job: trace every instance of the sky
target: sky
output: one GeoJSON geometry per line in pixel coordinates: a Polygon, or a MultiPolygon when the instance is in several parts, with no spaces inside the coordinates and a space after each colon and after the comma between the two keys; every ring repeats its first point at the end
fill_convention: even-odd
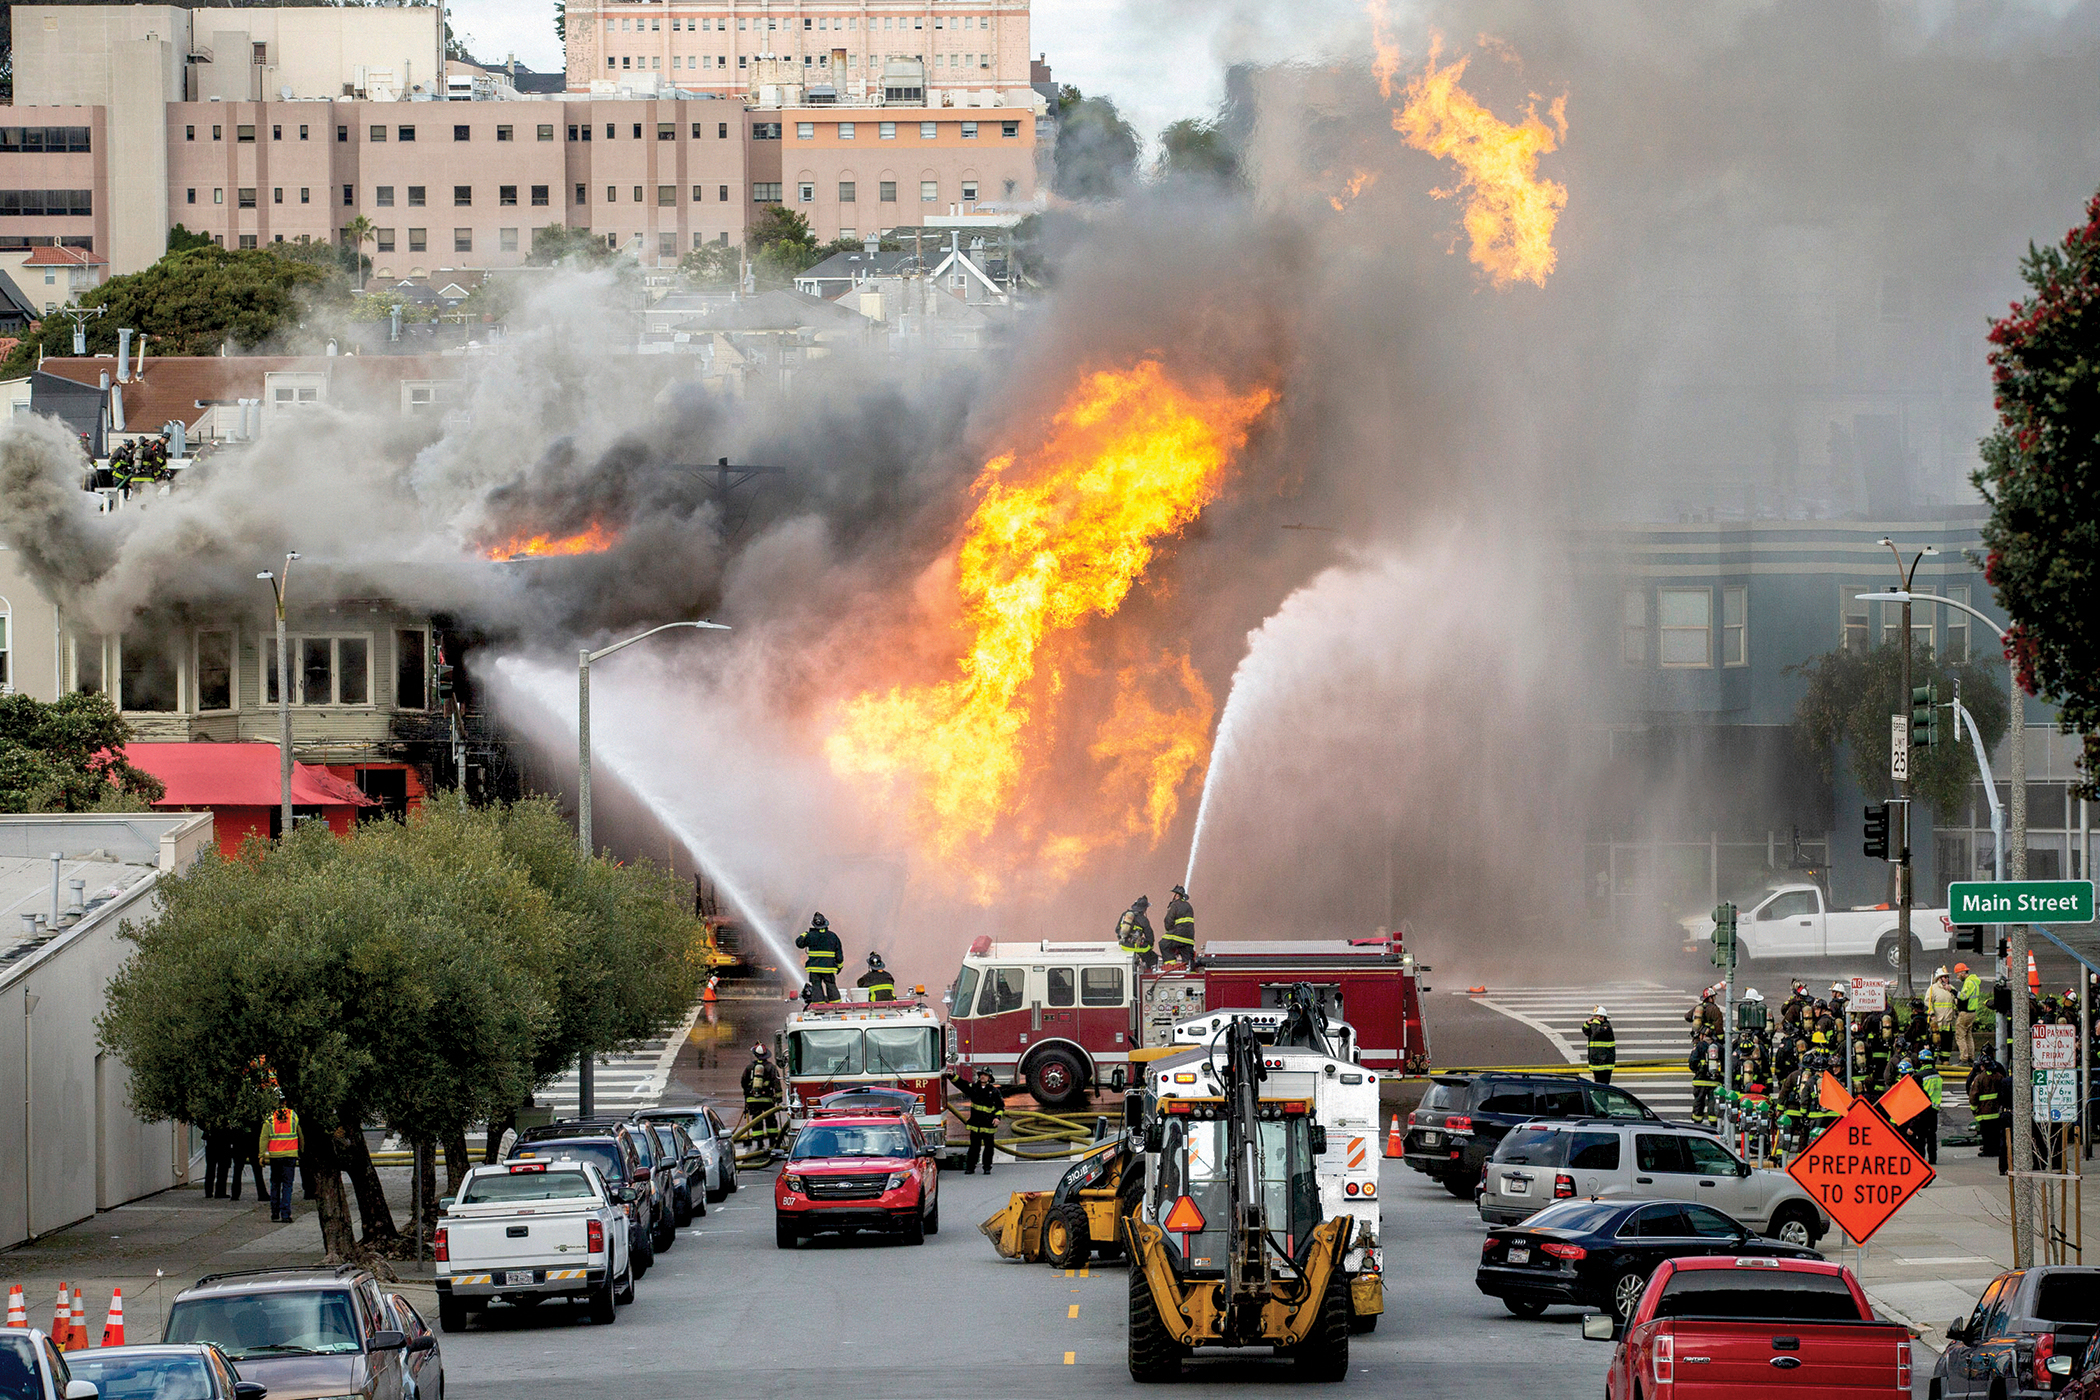
{"type": "MultiPolygon", "coordinates": [[[[1337,30],[1364,26],[1356,7],[1316,0],[1288,6],[1219,0],[1036,0],[1032,12],[1033,48],[1047,57],[1057,81],[1114,97],[1128,118],[1148,139],[1177,117],[1208,114],[1222,97],[1222,64],[1232,58],[1304,51],[1341,36],[1337,30]]],[[[563,67],[562,53],[552,28],[552,0],[449,0],[453,32],[469,37],[471,51],[487,62],[500,62],[511,53],[534,70],[551,73],[563,67]]]]}

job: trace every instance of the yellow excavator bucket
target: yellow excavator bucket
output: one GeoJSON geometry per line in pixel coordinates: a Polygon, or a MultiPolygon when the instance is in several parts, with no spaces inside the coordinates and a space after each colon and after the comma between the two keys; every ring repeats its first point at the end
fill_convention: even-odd
{"type": "Polygon", "coordinates": [[[1030,1262],[1041,1260],[1042,1230],[1053,1193],[1042,1191],[1015,1193],[1005,1207],[981,1224],[980,1229],[991,1240],[999,1256],[1030,1262]]]}

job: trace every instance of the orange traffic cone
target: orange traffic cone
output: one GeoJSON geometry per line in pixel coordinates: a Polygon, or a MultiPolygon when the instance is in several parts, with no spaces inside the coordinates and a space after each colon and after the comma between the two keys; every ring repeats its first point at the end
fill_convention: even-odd
{"type": "Polygon", "coordinates": [[[81,1290],[76,1286],[73,1294],[68,1337],[64,1348],[68,1351],[85,1349],[89,1345],[84,1321],[85,1309],[81,1290]]]}
{"type": "Polygon", "coordinates": [[[702,996],[702,1002],[711,1003],[718,1001],[717,987],[718,976],[711,975],[708,980],[702,996]]]}
{"type": "Polygon", "coordinates": [[[2040,985],[2040,978],[2034,954],[2031,950],[2028,955],[2028,965],[2027,974],[2028,986],[2031,993],[2038,993],[2040,985]]]}
{"type": "Polygon", "coordinates": [[[1399,1158],[1404,1156],[1404,1148],[1397,1113],[1392,1116],[1388,1137],[1385,1145],[1384,1154],[1387,1158],[1399,1158]]]}
{"type": "Polygon", "coordinates": [[[49,1335],[54,1344],[62,1348],[70,1330],[70,1297],[67,1284],[62,1281],[59,1288],[59,1294],[49,1335]]]}
{"type": "Polygon", "coordinates": [[[20,1285],[12,1285],[9,1292],[5,1326],[11,1328],[28,1328],[25,1293],[20,1285]]]}
{"type": "Polygon", "coordinates": [[[120,1347],[126,1345],[121,1287],[114,1289],[100,1345],[104,1347],[120,1347]]]}

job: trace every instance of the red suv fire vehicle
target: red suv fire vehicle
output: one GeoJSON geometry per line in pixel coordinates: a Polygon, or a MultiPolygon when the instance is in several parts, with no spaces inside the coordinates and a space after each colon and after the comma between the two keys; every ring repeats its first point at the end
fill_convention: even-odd
{"type": "Polygon", "coordinates": [[[1113,943],[996,943],[986,936],[972,942],[950,992],[949,1050],[964,1072],[987,1067],[1005,1083],[1022,1086],[1046,1109],[1076,1106],[1096,1083],[1120,1089],[1128,1082],[1131,1049],[1174,1045],[1176,1025],[1202,1013],[1233,1008],[1281,1008],[1294,986],[1309,986],[1330,1023],[1346,1021],[1355,1030],[1355,1059],[1368,1068],[1392,1073],[1423,1072],[1430,1050],[1421,1015],[1419,973],[1426,971],[1404,950],[1400,933],[1364,940],[1210,942],[1202,947],[1198,968],[1144,972],[1113,943]]]}
{"type": "Polygon", "coordinates": [[[817,1113],[797,1133],[775,1185],[776,1246],[793,1249],[804,1238],[826,1231],[873,1230],[896,1233],[908,1244],[921,1245],[927,1235],[938,1233],[938,1150],[908,1114],[867,1112],[817,1113]]]}

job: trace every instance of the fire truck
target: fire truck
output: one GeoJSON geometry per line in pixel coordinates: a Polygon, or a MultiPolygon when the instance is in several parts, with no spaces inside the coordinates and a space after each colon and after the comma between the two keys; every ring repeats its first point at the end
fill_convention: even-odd
{"type": "Polygon", "coordinates": [[[1418,966],[1397,935],[1372,939],[1207,943],[1196,968],[1144,971],[1113,943],[999,943],[984,935],[971,944],[950,991],[949,1052],[966,1072],[985,1066],[1007,1084],[1023,1087],[1046,1109],[1075,1108],[1097,1084],[1120,1091],[1129,1082],[1131,1050],[1176,1044],[1175,1027],[1207,1012],[1235,1008],[1282,1010],[1293,987],[1308,986],[1329,1023],[1346,1021],[1355,1031],[1355,1060],[1368,1068],[1395,1074],[1426,1071],[1430,1050],[1421,1014],[1418,966]]]}
{"type": "Polygon", "coordinates": [[[790,1012],[778,1037],[778,1061],[786,1077],[791,1132],[801,1127],[817,1099],[834,1091],[872,1086],[896,1087],[919,1097],[921,1107],[914,1116],[924,1134],[937,1143],[945,1139],[944,1037],[938,1011],[925,1001],[915,998],[890,1001],[850,1000],[816,1004],[790,1012]]]}

